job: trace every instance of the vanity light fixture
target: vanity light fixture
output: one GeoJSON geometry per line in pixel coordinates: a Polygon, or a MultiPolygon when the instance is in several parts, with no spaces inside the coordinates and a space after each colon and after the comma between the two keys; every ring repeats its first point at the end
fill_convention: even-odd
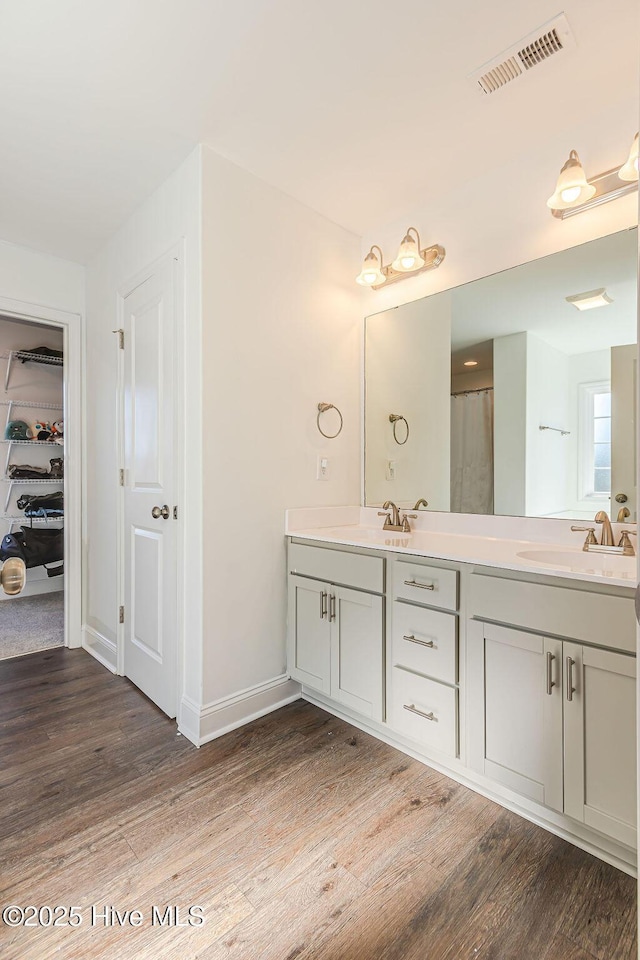
{"type": "Polygon", "coordinates": [[[383,271],[383,256],[381,248],[377,245],[373,245],[363,262],[362,271],[356,279],[356,282],[364,286],[369,286],[376,287],[386,282],[386,276],[383,271]],[[373,251],[378,251],[379,256],[373,251]]]}
{"type": "Polygon", "coordinates": [[[445,248],[436,244],[422,249],[419,233],[416,228],[410,227],[403,238],[395,260],[390,264],[384,266],[382,249],[374,244],[364,259],[361,272],[356,279],[357,283],[375,290],[385,284],[389,284],[437,267],[441,264],[445,257],[445,248]]]}
{"type": "Polygon", "coordinates": [[[562,168],[558,178],[554,194],[547,201],[547,206],[554,211],[567,209],[579,203],[583,203],[591,199],[596,194],[596,188],[588,182],[576,150],[571,150],[569,158],[562,168]]]}
{"type": "Polygon", "coordinates": [[[638,134],[636,134],[627,158],[623,165],[604,172],[587,179],[577,152],[572,150],[560,173],[554,193],[546,202],[554,217],[563,219],[625,195],[636,189],[638,185],[638,134]]]}
{"type": "Polygon", "coordinates": [[[416,228],[410,227],[407,232],[402,241],[396,258],[392,264],[394,270],[405,273],[413,272],[423,266],[425,262],[420,253],[420,237],[416,228]]]}
{"type": "Polygon", "coordinates": [[[639,134],[636,133],[629,152],[628,158],[620,169],[618,174],[621,180],[628,182],[638,181],[639,175],[639,134]]]}
{"type": "Polygon", "coordinates": [[[605,288],[598,288],[598,289],[571,296],[565,298],[567,302],[573,305],[579,310],[583,311],[607,305],[613,302],[613,299],[607,295],[605,288]]]}

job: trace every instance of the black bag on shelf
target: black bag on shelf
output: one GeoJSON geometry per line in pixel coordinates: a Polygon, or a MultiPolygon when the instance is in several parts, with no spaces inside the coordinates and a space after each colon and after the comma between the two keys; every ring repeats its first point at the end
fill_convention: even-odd
{"type": "Polygon", "coordinates": [[[17,508],[25,511],[25,516],[31,518],[47,518],[51,519],[62,518],[64,514],[64,495],[62,491],[55,492],[42,495],[23,494],[17,501],[17,508]]]}
{"type": "Polygon", "coordinates": [[[64,551],[64,529],[48,529],[20,527],[18,532],[5,535],[0,544],[0,560],[4,562],[11,557],[19,557],[24,561],[27,568],[63,561],[64,551]]]}
{"type": "Polygon", "coordinates": [[[39,467],[26,464],[10,464],[7,469],[7,478],[12,479],[47,479],[50,475],[48,470],[44,467],[39,467]]]}

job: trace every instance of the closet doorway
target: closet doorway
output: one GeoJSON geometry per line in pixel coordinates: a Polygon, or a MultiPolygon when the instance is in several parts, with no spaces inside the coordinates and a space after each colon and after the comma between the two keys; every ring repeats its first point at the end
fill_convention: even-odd
{"type": "Polygon", "coordinates": [[[78,408],[80,318],[35,306],[27,313],[28,305],[0,300],[0,564],[15,556],[26,562],[26,581],[20,593],[11,596],[0,590],[0,660],[58,647],[80,645],[80,482],[79,431],[69,418],[78,408]]]}

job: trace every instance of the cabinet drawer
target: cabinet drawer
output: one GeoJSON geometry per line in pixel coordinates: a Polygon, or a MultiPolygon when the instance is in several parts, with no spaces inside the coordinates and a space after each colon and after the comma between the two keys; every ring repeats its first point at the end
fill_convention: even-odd
{"type": "Polygon", "coordinates": [[[397,732],[420,744],[427,746],[453,757],[457,755],[457,690],[407,671],[399,667],[395,667],[392,672],[391,689],[391,707],[389,715],[389,724],[397,732]]]}
{"type": "Polygon", "coordinates": [[[470,578],[470,615],[476,619],[497,621],[511,626],[522,627],[542,634],[565,637],[579,641],[632,653],[636,653],[636,625],[633,598],[610,595],[565,587],[498,577],[474,572],[470,578]]]}
{"type": "Polygon", "coordinates": [[[431,565],[404,562],[400,561],[395,564],[394,573],[394,598],[399,598],[456,611],[458,607],[458,571],[446,569],[431,565]]]}
{"type": "Polygon", "coordinates": [[[457,681],[457,643],[458,621],[454,614],[441,612],[398,601],[393,604],[392,623],[392,650],[393,666],[400,666],[452,684],[457,681]]]}
{"type": "Polygon", "coordinates": [[[384,558],[352,553],[303,544],[290,543],[288,555],[289,572],[376,593],[384,593],[384,558]]]}

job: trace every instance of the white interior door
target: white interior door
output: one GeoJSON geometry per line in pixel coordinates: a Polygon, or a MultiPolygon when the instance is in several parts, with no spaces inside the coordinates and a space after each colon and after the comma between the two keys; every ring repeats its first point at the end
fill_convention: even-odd
{"type": "Polygon", "coordinates": [[[177,716],[177,524],[174,518],[175,492],[174,409],[176,318],[175,260],[167,257],[155,272],[124,299],[124,390],[123,403],[124,425],[124,674],[170,717],[177,716]]]}
{"type": "Polygon", "coordinates": [[[637,345],[633,345],[613,347],[611,351],[611,381],[612,403],[611,437],[612,447],[611,507],[613,516],[616,516],[620,503],[615,501],[617,495],[627,495],[626,507],[631,511],[630,520],[636,520],[636,426],[635,422],[637,366],[637,345]]]}

